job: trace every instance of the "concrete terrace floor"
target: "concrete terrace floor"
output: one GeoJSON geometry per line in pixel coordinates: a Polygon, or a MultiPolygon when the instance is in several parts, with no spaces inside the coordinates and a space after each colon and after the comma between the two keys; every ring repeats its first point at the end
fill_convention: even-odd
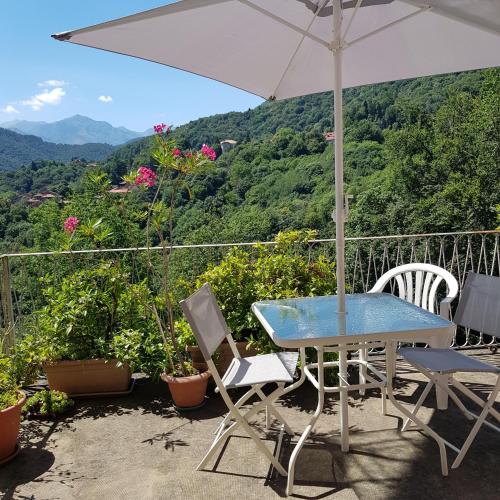
{"type": "MultiPolygon", "coordinates": [[[[212,393],[203,409],[180,415],[173,408],[166,384],[151,384],[145,379],[139,379],[132,395],[123,398],[78,400],[75,414],[61,421],[49,423],[31,421],[22,423],[21,441],[22,451],[15,460],[0,469],[0,494],[3,499],[240,499],[271,499],[285,496],[286,479],[269,473],[270,468],[251,440],[241,433],[231,438],[221,454],[210,465],[208,470],[198,472],[194,469],[210,445],[214,430],[225,410],[221,397],[212,393]]],[[[382,417],[379,393],[374,391],[362,398],[354,392],[350,400],[351,453],[342,453],[339,448],[339,425],[337,396],[328,396],[325,411],[298,459],[294,498],[371,499],[500,499],[500,435],[484,426],[459,469],[451,470],[447,478],[441,477],[438,450],[435,442],[417,431],[398,432],[403,420],[388,403],[388,415],[382,417]]],[[[463,442],[471,426],[451,403],[447,412],[433,411],[434,397],[429,396],[420,413],[438,432],[455,444],[463,442]]],[[[296,433],[291,444],[296,442],[316,406],[316,394],[312,385],[308,382],[281,402],[282,412],[296,433]]],[[[398,361],[398,397],[403,402],[414,403],[423,388],[423,378],[398,361]]],[[[493,375],[470,374],[458,376],[483,395],[494,379],[493,375]]],[[[484,350],[467,353],[494,364],[499,364],[500,356],[484,350]]],[[[281,459],[286,465],[291,451],[290,442],[284,439],[281,459]]],[[[266,443],[273,450],[275,436],[270,432],[266,443]]],[[[263,417],[254,420],[256,427],[263,428],[263,417]]],[[[455,453],[449,452],[449,464],[455,453]]]]}

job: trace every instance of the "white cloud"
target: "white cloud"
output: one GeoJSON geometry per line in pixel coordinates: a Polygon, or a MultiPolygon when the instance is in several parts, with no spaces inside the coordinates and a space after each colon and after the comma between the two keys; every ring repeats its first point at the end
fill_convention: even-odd
{"type": "Polygon", "coordinates": [[[10,105],[7,105],[3,108],[0,111],[4,113],[13,114],[19,114],[20,112],[13,106],[9,104],[10,105]]]}
{"type": "Polygon", "coordinates": [[[62,87],[68,84],[66,82],[62,80],[57,80],[53,79],[51,80],[47,80],[43,82],[41,82],[37,83],[38,87],[45,87],[43,88],[52,87],[62,87]]]}
{"type": "Polygon", "coordinates": [[[56,105],[60,103],[62,98],[66,93],[62,88],[57,87],[50,90],[46,89],[41,93],[34,96],[29,99],[21,101],[21,104],[25,106],[30,106],[33,110],[37,111],[41,109],[44,105],[48,104],[52,105],[56,105]]]}
{"type": "Polygon", "coordinates": [[[98,100],[104,103],[109,103],[113,101],[113,98],[110,96],[108,96],[102,95],[98,97],[98,100]]]}

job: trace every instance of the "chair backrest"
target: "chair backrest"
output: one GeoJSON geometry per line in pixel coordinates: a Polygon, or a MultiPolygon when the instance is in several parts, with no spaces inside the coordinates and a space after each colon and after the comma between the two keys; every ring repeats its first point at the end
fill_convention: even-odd
{"type": "MultiPolygon", "coordinates": [[[[444,279],[447,289],[446,299],[452,300],[457,296],[459,288],[457,281],[451,273],[435,265],[422,263],[413,263],[396,267],[383,274],[376,283],[369,293],[374,293],[383,292],[388,283],[393,279],[397,286],[399,297],[420,307],[434,313],[435,311],[436,296],[439,286],[444,279]]],[[[390,292],[395,293],[395,286],[390,292]]]]}
{"type": "Polygon", "coordinates": [[[186,299],[180,302],[181,307],[187,320],[190,325],[199,347],[206,361],[208,361],[219,346],[226,336],[230,336],[230,331],[227,325],[209,283],[205,283],[202,287],[186,299]]]}
{"type": "Polygon", "coordinates": [[[466,281],[462,290],[461,297],[454,318],[454,322],[459,325],[496,337],[500,337],[500,277],[489,276],[472,272],[468,272],[466,281]]]}

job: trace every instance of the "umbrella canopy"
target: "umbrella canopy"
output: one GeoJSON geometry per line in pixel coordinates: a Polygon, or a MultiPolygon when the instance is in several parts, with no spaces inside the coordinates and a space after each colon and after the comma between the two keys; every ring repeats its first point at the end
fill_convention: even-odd
{"type": "Polygon", "coordinates": [[[56,39],[145,59],[217,80],[271,100],[333,90],[335,94],[335,108],[336,248],[339,313],[345,312],[343,160],[342,88],[415,77],[497,66],[500,62],[500,0],[188,0],[184,0],[172,4],[93,26],[52,35],[56,39]]]}
{"type": "MultiPolygon", "coordinates": [[[[185,0],[152,10],[82,29],[54,35],[58,39],[141,58],[178,68],[223,82],[265,98],[282,99],[334,89],[333,51],[335,35],[332,31],[332,1],[317,0],[185,0]]],[[[343,88],[408,78],[496,66],[500,65],[500,1],[492,0],[344,0],[342,44],[345,54],[343,64],[343,88]]]]}

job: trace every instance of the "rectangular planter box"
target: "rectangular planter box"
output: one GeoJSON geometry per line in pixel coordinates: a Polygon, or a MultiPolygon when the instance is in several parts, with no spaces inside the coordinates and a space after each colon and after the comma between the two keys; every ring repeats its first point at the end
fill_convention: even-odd
{"type": "Polygon", "coordinates": [[[117,366],[118,360],[111,360],[96,359],[92,360],[70,361],[60,361],[53,363],[45,363],[43,366],[50,389],[62,391],[70,395],[102,393],[119,393],[128,391],[131,377],[131,371],[128,365],[117,366]]]}

